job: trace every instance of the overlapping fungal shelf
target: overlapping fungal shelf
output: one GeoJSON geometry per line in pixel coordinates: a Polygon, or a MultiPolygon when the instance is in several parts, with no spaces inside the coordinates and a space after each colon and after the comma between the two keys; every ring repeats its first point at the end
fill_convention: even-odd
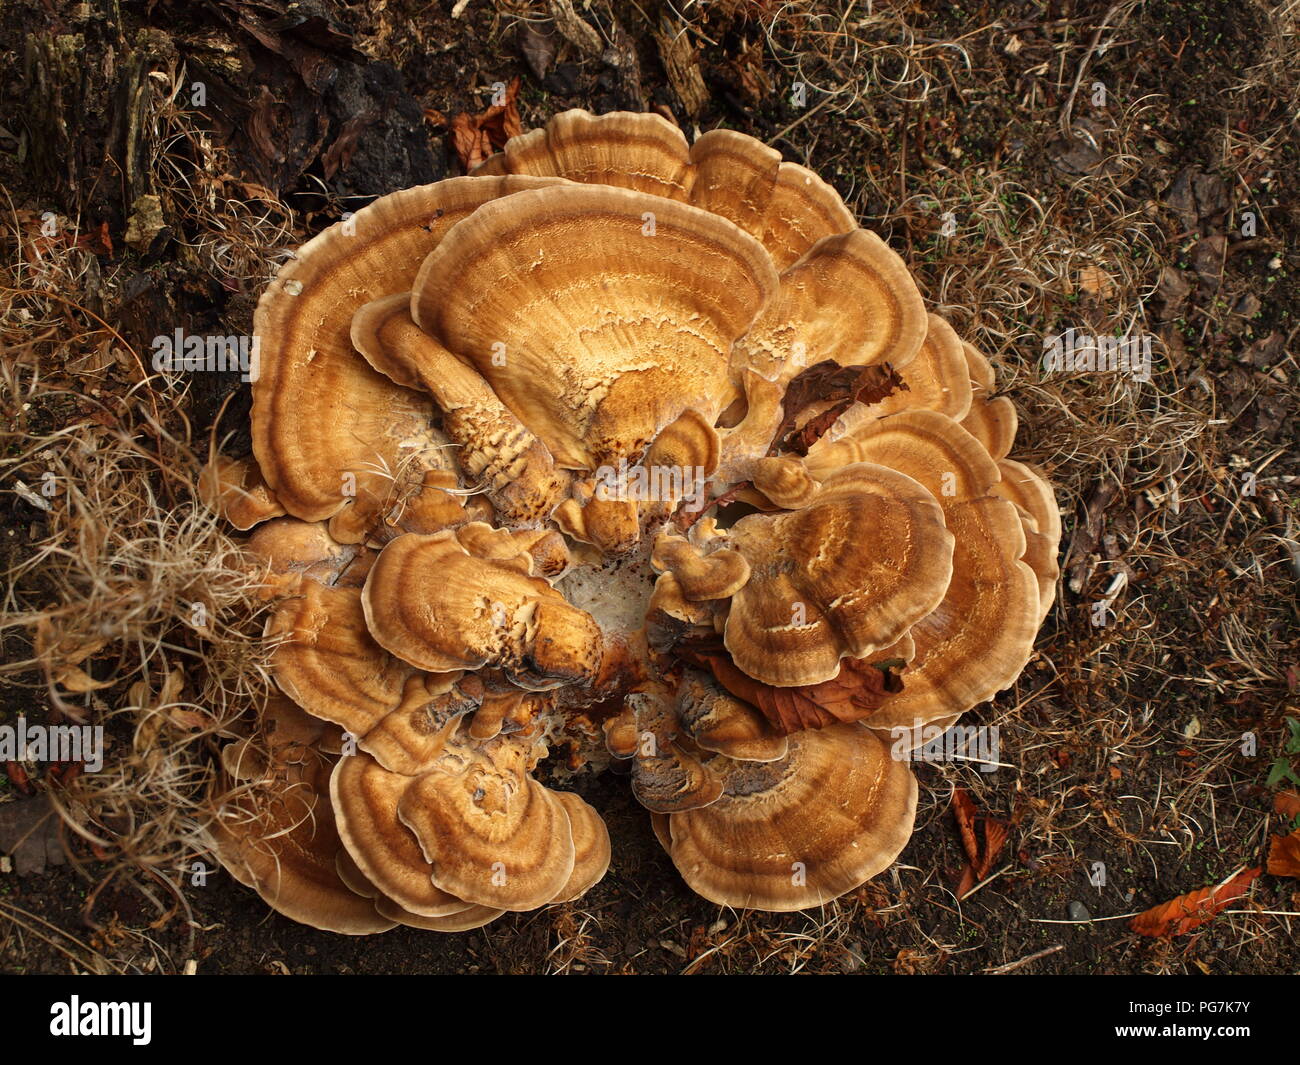
{"type": "Polygon", "coordinates": [[[926,307],[904,263],[816,175],[741,133],[714,130],[692,143],[658,115],[570,111],[514,141],[473,175],[388,195],[304,245],[263,293],[255,318],[263,369],[253,388],[253,459],[213,458],[204,489],[239,530],[265,574],[277,694],[261,709],[267,744],[233,743],[222,759],[227,782],[244,785],[223,803],[216,836],[223,863],[285,915],[318,927],[359,935],[401,925],[452,932],[581,895],[602,878],[616,849],[598,813],[575,794],[539,782],[606,767],[623,770],[681,876],[698,893],[722,905],[787,911],[822,905],[889,867],[911,834],[918,786],[902,750],[1013,683],[1055,594],[1060,521],[1051,487],[1035,468],[1010,458],[1017,418],[988,361],[926,307]]]}

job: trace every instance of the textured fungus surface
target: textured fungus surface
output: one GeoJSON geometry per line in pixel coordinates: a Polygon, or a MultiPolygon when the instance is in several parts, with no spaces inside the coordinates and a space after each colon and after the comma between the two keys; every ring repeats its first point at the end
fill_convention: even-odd
{"type": "Polygon", "coordinates": [[[254,462],[213,458],[205,494],[242,531],[266,577],[277,694],[264,707],[270,750],[232,743],[222,763],[246,788],[221,810],[217,845],[229,869],[284,914],[321,928],[358,935],[401,925],[449,932],[478,927],[503,914],[576,899],[601,879],[617,849],[598,813],[574,793],[545,787],[533,773],[558,748],[572,771],[623,763],[664,847],[691,888],[721,905],[790,911],[825,904],[887,868],[907,844],[916,810],[917,782],[899,751],[1016,681],[1055,593],[1060,520],[1052,489],[1039,470],[1010,458],[1017,421],[988,361],[926,308],[901,258],[857,223],[827,183],[746,135],[714,130],[693,143],[657,115],[573,111],[513,141],[474,175],[387,195],[302,247],[265,291],[255,316],[264,369],[253,389],[254,462]],[[882,383],[840,403],[816,385],[874,368],[882,383]]]}

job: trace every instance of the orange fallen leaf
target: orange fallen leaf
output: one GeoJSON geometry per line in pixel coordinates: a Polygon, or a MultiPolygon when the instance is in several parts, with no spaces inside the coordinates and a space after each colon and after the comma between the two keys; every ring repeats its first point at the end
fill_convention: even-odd
{"type": "Polygon", "coordinates": [[[682,659],[708,670],[730,694],[756,707],[779,732],[788,734],[805,729],[861,720],[870,716],[889,695],[902,690],[902,683],[885,662],[877,666],[861,660],[845,658],[837,677],[819,684],[790,687],[773,687],[755,680],[739,669],[718,640],[702,640],[678,645],[678,653],[682,659]]]}
{"type": "Polygon", "coordinates": [[[953,793],[952,808],[968,859],[973,864],[979,861],[979,850],[974,823],[976,808],[967,791],[963,788],[955,788],[953,793]]]}
{"type": "Polygon", "coordinates": [[[991,871],[994,861],[1006,843],[1009,836],[1009,824],[978,811],[968,792],[961,788],[954,788],[952,808],[968,859],[954,893],[958,899],[965,897],[976,884],[987,878],[991,871]],[[983,832],[977,835],[976,828],[977,820],[983,832]],[[982,835],[982,844],[978,836],[982,835]]]}
{"type": "Polygon", "coordinates": [[[1153,907],[1134,917],[1129,926],[1138,934],[1151,937],[1170,937],[1184,934],[1201,926],[1248,892],[1250,884],[1263,871],[1257,866],[1242,871],[1220,885],[1199,889],[1153,907]]]}
{"type": "Polygon", "coordinates": [[[1266,867],[1268,873],[1272,875],[1300,878],[1300,829],[1284,836],[1276,835],[1271,838],[1266,867]]]}
{"type": "Polygon", "coordinates": [[[1288,820],[1292,820],[1300,815],[1300,795],[1293,791],[1280,791],[1274,795],[1274,812],[1288,820]]]}
{"type": "Polygon", "coordinates": [[[1005,822],[990,818],[986,818],[983,823],[984,833],[984,850],[982,858],[977,870],[978,876],[981,880],[988,876],[991,871],[993,862],[1005,844],[1009,835],[1009,828],[1005,822]]]}
{"type": "Polygon", "coordinates": [[[500,150],[509,139],[523,132],[522,121],[516,104],[521,81],[517,75],[505,89],[503,102],[489,107],[477,115],[461,112],[448,122],[440,112],[426,112],[426,118],[437,124],[446,124],[450,132],[452,145],[466,171],[470,171],[488,158],[496,150],[500,150]]]}

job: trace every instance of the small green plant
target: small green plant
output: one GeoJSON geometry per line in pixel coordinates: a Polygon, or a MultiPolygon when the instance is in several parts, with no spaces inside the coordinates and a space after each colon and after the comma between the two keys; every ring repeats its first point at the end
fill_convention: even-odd
{"type": "Polygon", "coordinates": [[[1289,737],[1282,753],[1271,765],[1266,784],[1270,788],[1280,786],[1284,781],[1300,788],[1300,776],[1298,776],[1289,756],[1300,755],[1300,718],[1288,716],[1285,720],[1289,733],[1289,737]]]}

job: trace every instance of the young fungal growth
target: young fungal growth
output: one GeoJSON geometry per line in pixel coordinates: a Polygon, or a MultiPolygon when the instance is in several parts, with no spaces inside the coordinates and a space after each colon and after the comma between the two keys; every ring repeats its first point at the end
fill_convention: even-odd
{"type": "Polygon", "coordinates": [[[1061,519],[1043,472],[1009,457],[1018,423],[989,363],[926,307],[901,258],[857,223],[829,184],[749,137],[726,130],[687,139],[658,115],[570,111],[510,143],[473,175],[387,195],[305,245],[264,292],[255,317],[263,368],[253,387],[253,461],[213,456],[204,492],[240,530],[266,576],[274,683],[261,733],[227,747],[216,843],[224,864],[283,914],[351,935],[402,925],[450,932],[581,896],[606,873],[612,845],[600,815],[575,794],[546,786],[572,772],[621,764],[678,871],[696,892],[723,905],[789,911],[825,904],[890,866],[911,834],[918,784],[896,754],[1016,681],[1055,594],[1061,519]]]}

